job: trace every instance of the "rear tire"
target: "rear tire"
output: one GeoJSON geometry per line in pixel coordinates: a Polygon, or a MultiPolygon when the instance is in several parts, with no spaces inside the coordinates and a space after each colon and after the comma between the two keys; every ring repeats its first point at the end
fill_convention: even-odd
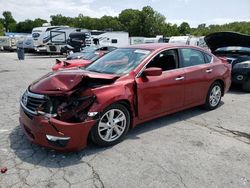
{"type": "Polygon", "coordinates": [[[215,82],[211,85],[206,97],[206,101],[204,105],[202,106],[207,110],[213,110],[218,107],[218,106],[220,103],[222,95],[222,87],[220,83],[219,82],[215,82]]]}
{"type": "Polygon", "coordinates": [[[91,140],[96,144],[100,146],[109,146],[114,145],[118,143],[123,140],[127,133],[129,128],[130,122],[130,114],[127,108],[124,106],[118,103],[111,105],[105,109],[96,125],[92,128],[91,133],[91,140]]]}
{"type": "Polygon", "coordinates": [[[250,78],[248,78],[247,81],[245,81],[242,85],[242,89],[246,92],[250,92],[250,78]]]}

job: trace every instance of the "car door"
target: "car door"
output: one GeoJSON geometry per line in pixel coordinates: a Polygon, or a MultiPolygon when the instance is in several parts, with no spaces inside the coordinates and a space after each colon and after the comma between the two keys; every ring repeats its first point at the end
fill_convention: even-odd
{"type": "Polygon", "coordinates": [[[163,113],[170,112],[179,108],[182,107],[184,100],[184,92],[183,81],[185,74],[183,69],[178,69],[179,67],[177,50],[173,49],[174,50],[166,50],[159,53],[147,64],[146,68],[155,67],[162,68],[162,75],[158,76],[144,76],[143,73],[138,77],[136,78],[137,90],[138,114],[140,119],[145,118],[149,118],[156,115],[163,113]]]}
{"type": "Polygon", "coordinates": [[[184,105],[187,106],[191,106],[196,104],[200,104],[205,100],[207,93],[209,87],[211,83],[210,79],[208,79],[208,74],[210,74],[213,70],[211,67],[211,63],[208,63],[204,54],[202,51],[190,48],[181,48],[183,49],[179,49],[180,57],[180,65],[183,69],[184,67],[185,75],[185,81],[184,79],[185,89],[184,87],[185,92],[184,105]]]}

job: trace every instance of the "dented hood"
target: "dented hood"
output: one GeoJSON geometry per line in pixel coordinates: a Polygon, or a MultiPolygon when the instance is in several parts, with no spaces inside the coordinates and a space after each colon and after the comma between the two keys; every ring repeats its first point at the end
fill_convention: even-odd
{"type": "Polygon", "coordinates": [[[84,81],[85,79],[86,83],[89,79],[88,78],[101,80],[107,80],[114,81],[119,76],[115,75],[104,74],[89,72],[84,70],[78,69],[70,69],[70,70],[51,72],[44,76],[39,79],[30,85],[29,90],[35,93],[48,94],[65,94],[75,88],[79,83],[84,81]]]}
{"type": "Polygon", "coordinates": [[[219,48],[232,46],[239,47],[250,47],[250,36],[248,35],[238,33],[234,32],[217,32],[206,36],[204,39],[207,45],[211,50],[213,52],[217,49],[219,48]]]}

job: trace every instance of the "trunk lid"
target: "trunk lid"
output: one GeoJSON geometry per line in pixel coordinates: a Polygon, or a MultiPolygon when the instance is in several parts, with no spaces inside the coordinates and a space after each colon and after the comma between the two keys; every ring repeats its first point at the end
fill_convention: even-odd
{"type": "Polygon", "coordinates": [[[237,47],[250,47],[250,36],[248,35],[243,34],[234,32],[218,32],[214,33],[207,35],[204,39],[207,45],[211,50],[213,52],[217,49],[219,48],[232,46],[237,47]]]}

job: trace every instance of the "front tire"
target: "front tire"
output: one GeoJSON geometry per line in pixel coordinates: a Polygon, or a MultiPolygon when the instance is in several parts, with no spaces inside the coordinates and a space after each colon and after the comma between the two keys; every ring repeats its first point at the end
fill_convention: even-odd
{"type": "Polygon", "coordinates": [[[113,104],[106,108],[102,114],[101,117],[97,123],[92,129],[91,132],[91,138],[94,143],[101,146],[109,146],[114,145],[118,143],[123,140],[127,133],[129,128],[130,122],[130,114],[127,108],[121,104],[117,103],[118,104],[113,104]]]}
{"type": "Polygon", "coordinates": [[[208,92],[206,97],[206,101],[204,105],[204,108],[207,110],[212,110],[216,108],[217,108],[220,103],[222,95],[222,87],[220,83],[218,82],[214,82],[211,86],[208,92]]]}

